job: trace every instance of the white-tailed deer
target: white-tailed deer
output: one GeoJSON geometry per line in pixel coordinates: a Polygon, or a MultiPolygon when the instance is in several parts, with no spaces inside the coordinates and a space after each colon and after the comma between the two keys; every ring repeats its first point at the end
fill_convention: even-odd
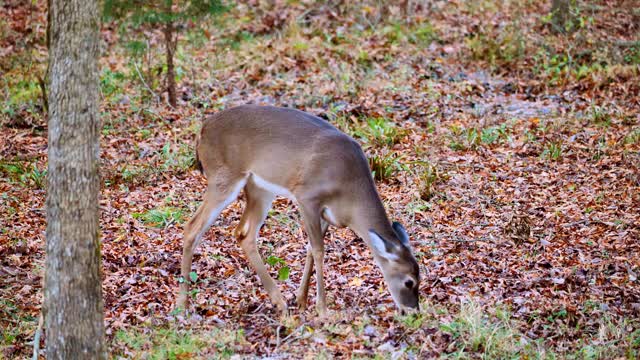
{"type": "Polygon", "coordinates": [[[408,236],[401,224],[389,221],[376,189],[367,160],[360,146],[352,139],[322,119],[307,113],[292,109],[262,106],[245,105],[229,109],[216,114],[204,121],[196,150],[198,164],[209,182],[203,202],[185,228],[180,290],[176,306],[186,308],[188,301],[189,278],[194,250],[204,233],[225,207],[235,200],[243,188],[246,195],[246,207],[235,234],[251,265],[256,272],[274,304],[283,312],[287,313],[287,304],[274,281],[269,274],[257,249],[256,238],[276,195],[286,196],[298,203],[309,242],[303,278],[297,296],[297,304],[302,309],[306,308],[309,281],[314,267],[317,281],[317,311],[321,316],[327,311],[323,276],[324,236],[329,224],[340,227],[349,227],[368,244],[380,269],[394,301],[402,312],[418,308],[419,268],[410,248],[408,236]]]}

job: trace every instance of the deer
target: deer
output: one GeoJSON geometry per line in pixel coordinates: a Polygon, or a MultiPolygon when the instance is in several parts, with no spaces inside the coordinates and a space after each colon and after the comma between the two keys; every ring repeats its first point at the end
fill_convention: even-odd
{"type": "Polygon", "coordinates": [[[188,303],[189,281],[194,251],[206,231],[218,217],[222,210],[235,200],[243,189],[246,199],[245,209],[234,234],[250,265],[257,274],[271,301],[284,316],[289,312],[287,303],[268,271],[258,251],[256,243],[260,229],[276,196],[284,196],[297,203],[308,239],[303,275],[296,297],[297,306],[301,311],[306,309],[310,279],[314,269],[316,277],[316,311],[319,316],[326,316],[327,310],[323,271],[324,249],[324,237],[330,225],[349,228],[368,245],[396,306],[401,313],[418,311],[419,305],[419,266],[412,252],[406,230],[399,222],[390,223],[379,195],[365,154],[357,142],[322,118],[296,109],[253,105],[241,105],[214,114],[205,119],[196,142],[196,164],[207,180],[204,200],[184,229],[180,284],[176,307],[187,310],[188,303]]]}

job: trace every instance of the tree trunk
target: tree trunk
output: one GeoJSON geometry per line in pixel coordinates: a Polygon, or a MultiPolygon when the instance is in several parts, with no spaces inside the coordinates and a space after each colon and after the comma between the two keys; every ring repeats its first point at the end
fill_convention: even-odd
{"type": "Polygon", "coordinates": [[[552,0],[552,26],[554,31],[560,33],[565,33],[567,30],[567,25],[571,18],[571,0],[552,0]]]}
{"type": "MultiPolygon", "coordinates": [[[[167,88],[169,104],[173,107],[177,107],[176,89],[174,59],[174,55],[176,48],[176,44],[177,40],[174,35],[175,32],[173,20],[166,23],[164,30],[164,33],[166,49],[167,75],[167,88]]],[[[172,0],[167,2],[166,15],[172,15],[172,0]]]]}
{"type": "Polygon", "coordinates": [[[98,85],[99,81],[97,63],[99,47],[100,10],[97,0],[51,0],[50,16],[51,24],[49,56],[50,60],[47,213],[45,291],[46,354],[48,359],[106,359],[100,267],[99,218],[99,144],[98,85]]]}

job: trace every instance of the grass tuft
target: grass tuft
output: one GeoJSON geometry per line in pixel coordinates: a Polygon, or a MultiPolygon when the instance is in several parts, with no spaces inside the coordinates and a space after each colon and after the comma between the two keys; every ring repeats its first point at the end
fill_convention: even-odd
{"type": "Polygon", "coordinates": [[[386,182],[395,177],[398,172],[404,169],[404,165],[400,161],[402,156],[395,152],[389,151],[385,149],[370,155],[368,159],[374,180],[386,182]]]}
{"type": "Polygon", "coordinates": [[[133,213],[132,216],[137,219],[141,220],[145,225],[158,228],[166,228],[175,223],[183,223],[184,217],[183,210],[178,208],[170,207],[163,207],[159,208],[153,209],[143,213],[133,213]]]}
{"type": "Polygon", "coordinates": [[[479,354],[481,358],[491,359],[520,357],[527,358],[537,358],[536,354],[544,354],[544,349],[538,347],[537,343],[528,338],[517,329],[512,321],[508,311],[499,311],[493,317],[485,313],[480,305],[473,301],[461,304],[460,310],[451,321],[440,325],[440,330],[451,335],[454,341],[448,347],[453,351],[452,358],[472,358],[474,353],[479,354]]]}
{"type": "Polygon", "coordinates": [[[563,148],[561,141],[555,141],[553,142],[549,142],[544,145],[544,149],[541,155],[541,159],[549,159],[555,161],[559,160],[562,156],[563,148]]]}
{"type": "Polygon", "coordinates": [[[417,174],[417,180],[419,195],[422,200],[427,201],[431,199],[435,194],[434,188],[437,183],[448,178],[448,175],[439,170],[437,166],[427,162],[421,162],[420,167],[417,174]]]}
{"type": "Polygon", "coordinates": [[[400,142],[406,135],[406,131],[398,126],[389,119],[381,117],[376,117],[374,118],[368,118],[362,123],[356,124],[356,127],[351,131],[354,136],[361,139],[367,143],[374,146],[391,146],[400,142]]]}
{"type": "Polygon", "coordinates": [[[632,130],[625,136],[624,141],[624,143],[629,145],[634,144],[640,144],[640,128],[636,128],[632,130]]]}
{"type": "Polygon", "coordinates": [[[207,358],[226,359],[234,356],[241,347],[247,344],[243,329],[237,330],[215,329],[211,332],[198,334],[187,330],[159,327],[148,328],[141,327],[124,330],[120,330],[116,333],[112,347],[120,350],[115,355],[127,358],[142,359],[180,359],[207,358]]]}
{"type": "Polygon", "coordinates": [[[187,172],[195,163],[195,157],[193,149],[188,144],[184,143],[180,144],[177,150],[172,149],[170,142],[167,142],[163,147],[159,153],[163,166],[162,164],[163,169],[176,171],[179,173],[187,172]]]}
{"type": "Polygon", "coordinates": [[[9,178],[20,183],[25,186],[31,186],[40,189],[44,189],[46,182],[47,169],[40,170],[35,163],[27,164],[19,162],[0,162],[0,174],[3,173],[9,178]]]}

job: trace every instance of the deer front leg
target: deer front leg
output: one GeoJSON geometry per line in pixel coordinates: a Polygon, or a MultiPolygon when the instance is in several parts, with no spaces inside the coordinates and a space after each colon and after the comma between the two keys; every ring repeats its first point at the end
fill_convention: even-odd
{"type": "Polygon", "coordinates": [[[324,287],[323,265],[324,251],[324,242],[321,221],[320,212],[316,206],[311,206],[301,203],[301,207],[303,215],[303,219],[311,247],[311,252],[313,259],[313,263],[316,274],[317,291],[316,310],[321,317],[325,316],[327,312],[325,288],[324,287]]]}
{"type": "Polygon", "coordinates": [[[317,243],[312,246],[312,256],[313,256],[316,274],[317,290],[316,310],[321,317],[325,316],[327,312],[326,297],[324,285],[323,267],[324,249],[324,244],[320,243],[317,243]]]}
{"type": "Polygon", "coordinates": [[[308,245],[307,250],[304,270],[303,275],[296,299],[297,304],[300,310],[305,310],[307,305],[308,292],[311,275],[314,267],[314,261],[310,245],[308,245]]]}
{"type": "Polygon", "coordinates": [[[256,247],[255,236],[246,236],[240,235],[238,237],[241,246],[244,251],[248,261],[253,269],[255,270],[270,298],[273,303],[284,316],[288,313],[288,308],[285,300],[273,279],[269,274],[256,247]]]}
{"type": "MultiPolygon", "coordinates": [[[[311,277],[312,272],[314,267],[314,260],[311,249],[311,245],[308,245],[303,276],[297,296],[296,301],[298,306],[300,310],[305,310],[307,305],[308,293],[309,285],[311,277]]],[[[321,219],[321,231],[323,240],[327,231],[329,223],[321,219]]]]}

